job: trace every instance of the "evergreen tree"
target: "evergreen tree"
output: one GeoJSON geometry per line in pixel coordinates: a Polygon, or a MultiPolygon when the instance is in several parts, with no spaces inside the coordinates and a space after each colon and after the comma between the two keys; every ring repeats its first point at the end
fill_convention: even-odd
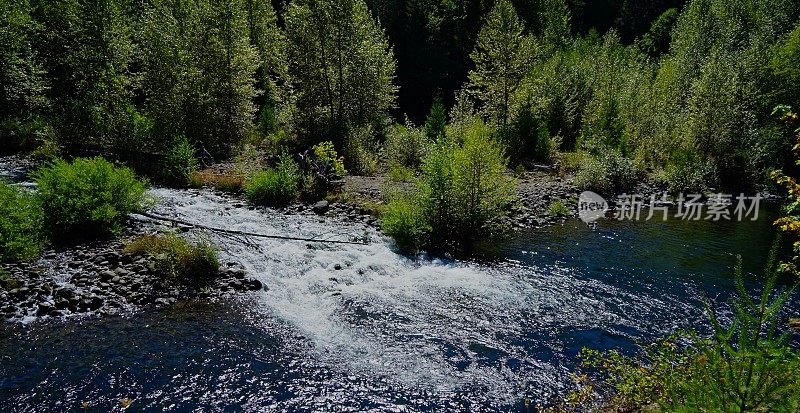
{"type": "Polygon", "coordinates": [[[570,13],[566,0],[540,0],[539,18],[541,29],[542,44],[550,48],[561,48],[571,40],[570,13]]]}
{"type": "Polygon", "coordinates": [[[430,142],[435,142],[445,136],[445,131],[447,124],[447,117],[445,109],[441,99],[437,97],[434,101],[426,120],[425,125],[425,134],[430,142]]]}
{"type": "Polygon", "coordinates": [[[483,106],[483,111],[491,121],[505,130],[509,122],[509,113],[512,97],[521,80],[530,66],[535,55],[537,47],[530,36],[525,34],[523,25],[509,0],[499,0],[487,17],[479,34],[477,43],[471,56],[476,66],[469,74],[469,88],[483,106]]]}
{"type": "Polygon", "coordinates": [[[308,144],[324,140],[332,140],[339,149],[343,148],[348,131],[382,123],[394,103],[396,88],[393,84],[395,65],[391,49],[382,30],[371,16],[363,0],[296,0],[290,4],[286,18],[286,28],[289,68],[289,84],[294,95],[294,105],[293,118],[296,131],[308,144]]]}

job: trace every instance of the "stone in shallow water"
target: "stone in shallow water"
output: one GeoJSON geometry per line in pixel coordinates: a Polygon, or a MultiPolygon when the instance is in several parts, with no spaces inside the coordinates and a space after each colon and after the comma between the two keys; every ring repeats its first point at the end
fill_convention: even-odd
{"type": "Polygon", "coordinates": [[[314,204],[312,208],[313,211],[318,214],[323,214],[327,212],[329,208],[329,203],[326,201],[322,200],[314,204]]]}

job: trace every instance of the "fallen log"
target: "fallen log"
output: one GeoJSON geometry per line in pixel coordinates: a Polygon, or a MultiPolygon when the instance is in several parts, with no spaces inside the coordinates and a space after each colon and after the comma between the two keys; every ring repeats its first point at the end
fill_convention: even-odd
{"type": "Polygon", "coordinates": [[[146,212],[139,212],[135,215],[140,215],[153,220],[159,221],[163,221],[194,228],[230,235],[271,239],[311,242],[324,243],[347,244],[354,245],[370,245],[365,241],[351,241],[324,239],[310,238],[275,235],[262,234],[243,231],[231,230],[192,223],[185,221],[160,215],[146,212]]]}

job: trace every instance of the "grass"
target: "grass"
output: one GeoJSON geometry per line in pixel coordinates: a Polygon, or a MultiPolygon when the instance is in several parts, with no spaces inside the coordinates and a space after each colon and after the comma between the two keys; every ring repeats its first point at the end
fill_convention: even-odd
{"type": "Polygon", "coordinates": [[[224,192],[233,193],[241,192],[244,184],[244,178],[239,174],[233,172],[219,173],[209,169],[203,169],[192,174],[189,180],[189,185],[196,188],[203,187],[210,187],[224,192]]]}
{"type": "Polygon", "coordinates": [[[214,277],[219,269],[218,249],[207,239],[203,237],[193,241],[189,241],[172,233],[157,235],[145,235],[137,238],[125,246],[124,252],[128,254],[149,256],[155,260],[155,269],[167,283],[176,283],[200,286],[207,285],[214,277]]]}
{"type": "Polygon", "coordinates": [[[244,186],[245,197],[252,203],[257,205],[274,206],[284,206],[289,204],[299,196],[300,174],[297,166],[291,158],[285,156],[276,167],[253,173],[246,180],[244,186]]]}
{"type": "Polygon", "coordinates": [[[388,173],[389,179],[393,182],[412,182],[415,176],[414,170],[408,167],[404,166],[400,164],[393,164],[389,166],[388,173]]]}
{"type": "Polygon", "coordinates": [[[556,200],[549,205],[548,210],[549,215],[560,217],[566,217],[570,215],[570,211],[564,202],[560,200],[556,200]]]}

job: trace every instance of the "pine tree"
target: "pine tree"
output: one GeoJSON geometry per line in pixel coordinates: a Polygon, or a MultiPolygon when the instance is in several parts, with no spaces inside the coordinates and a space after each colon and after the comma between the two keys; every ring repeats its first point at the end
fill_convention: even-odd
{"type": "Polygon", "coordinates": [[[447,117],[443,103],[441,98],[435,98],[425,122],[425,134],[430,142],[435,142],[440,139],[445,137],[445,132],[447,124],[447,117]]]}
{"type": "Polygon", "coordinates": [[[565,0],[542,0],[540,3],[539,18],[542,31],[542,43],[548,47],[555,48],[563,47],[571,39],[570,30],[570,10],[565,0]]]}
{"type": "Polygon", "coordinates": [[[394,104],[396,88],[393,84],[395,69],[395,62],[387,40],[382,30],[371,16],[363,0],[297,0],[290,4],[286,18],[286,31],[288,43],[289,82],[294,94],[295,109],[293,114],[296,131],[309,143],[324,140],[333,140],[338,148],[343,148],[348,131],[379,124],[386,116],[387,112],[394,104]]]}
{"type": "Polygon", "coordinates": [[[471,55],[476,67],[469,75],[469,88],[482,106],[483,111],[491,121],[505,130],[509,122],[509,111],[512,97],[520,82],[529,67],[536,52],[536,46],[531,37],[525,34],[523,25],[509,0],[499,0],[487,17],[479,34],[476,46],[471,55]]]}

